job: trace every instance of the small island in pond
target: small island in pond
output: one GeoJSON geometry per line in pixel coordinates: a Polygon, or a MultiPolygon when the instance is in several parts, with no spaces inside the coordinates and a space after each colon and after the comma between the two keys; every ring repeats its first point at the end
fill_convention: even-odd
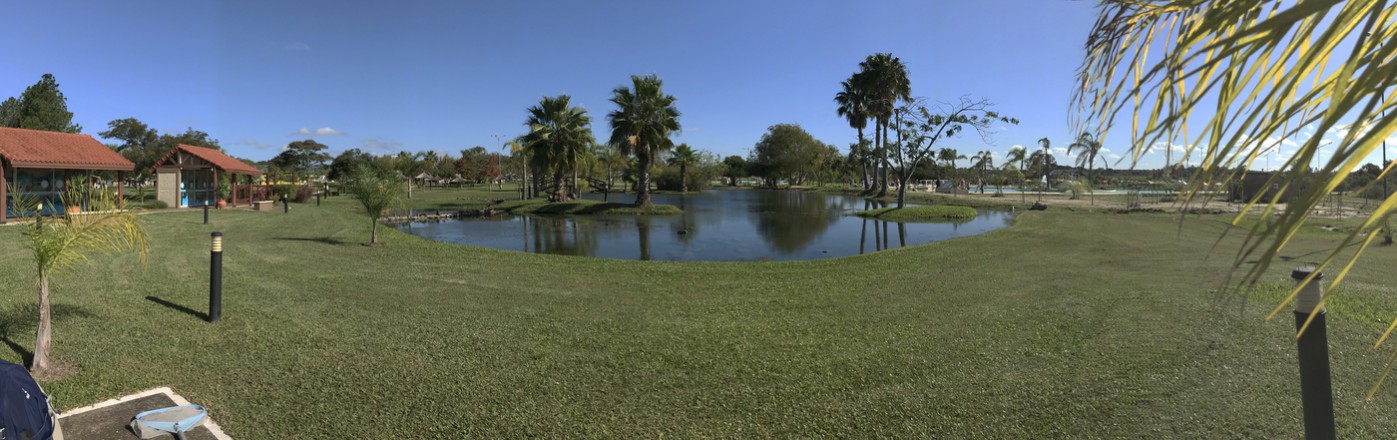
{"type": "Polygon", "coordinates": [[[861,211],[855,214],[859,216],[887,221],[901,222],[961,221],[974,219],[978,213],[974,208],[963,206],[932,205],[934,206],[909,206],[902,208],[892,207],[861,211]]]}

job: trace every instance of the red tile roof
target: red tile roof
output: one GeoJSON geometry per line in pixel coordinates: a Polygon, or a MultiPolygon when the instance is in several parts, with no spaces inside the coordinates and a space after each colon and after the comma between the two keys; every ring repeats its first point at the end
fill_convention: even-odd
{"type": "Polygon", "coordinates": [[[152,168],[152,172],[167,162],[179,151],[184,151],[209,163],[220,170],[228,173],[241,174],[262,175],[261,171],[237,159],[231,157],[216,149],[179,144],[156,163],[152,168]]]}
{"type": "Polygon", "coordinates": [[[33,168],[130,171],[134,169],[134,164],[117,153],[88,135],[0,127],[0,155],[13,166],[19,168],[33,168]]]}

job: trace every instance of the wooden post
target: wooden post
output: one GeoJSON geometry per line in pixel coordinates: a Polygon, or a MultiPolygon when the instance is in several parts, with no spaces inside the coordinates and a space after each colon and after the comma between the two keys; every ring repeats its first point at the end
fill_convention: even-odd
{"type": "Polygon", "coordinates": [[[4,224],[8,215],[8,210],[7,206],[8,198],[8,187],[5,174],[5,168],[4,161],[0,159],[0,224],[4,224]]]}
{"type": "Polygon", "coordinates": [[[117,187],[117,206],[116,206],[118,210],[124,209],[124,194],[123,190],[124,186],[124,171],[117,171],[117,179],[116,183],[117,187]]]}
{"type": "Polygon", "coordinates": [[[219,194],[220,186],[220,182],[217,168],[211,168],[212,173],[213,177],[213,197],[215,205],[217,207],[217,202],[222,200],[219,194]]]}

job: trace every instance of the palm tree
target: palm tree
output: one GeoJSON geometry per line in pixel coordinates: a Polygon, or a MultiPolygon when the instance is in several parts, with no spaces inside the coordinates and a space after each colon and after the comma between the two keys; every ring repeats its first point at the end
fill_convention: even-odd
{"type": "Polygon", "coordinates": [[[646,206],[650,204],[649,174],[651,163],[659,154],[674,146],[669,135],[680,130],[680,113],[675,106],[675,98],[662,92],[662,81],[654,74],[645,76],[635,75],[631,77],[632,87],[621,86],[614,89],[611,101],[619,107],[608,114],[612,131],[609,143],[619,146],[623,153],[636,155],[638,170],[636,206],[646,206]]]}
{"type": "MultiPolygon", "coordinates": [[[[118,199],[110,189],[97,190],[88,195],[87,209],[80,214],[66,212],[54,220],[39,221],[39,200],[24,193],[20,188],[12,185],[9,189],[13,202],[13,212],[22,217],[34,216],[35,221],[25,226],[23,233],[29,240],[28,245],[33,254],[38,276],[38,325],[30,370],[36,374],[43,374],[50,366],[52,323],[50,300],[50,277],[90,262],[89,255],[121,253],[135,251],[144,264],[149,247],[149,237],[134,212],[118,210],[118,199]]],[[[64,206],[78,206],[83,198],[76,185],[70,185],[73,190],[63,197],[64,206]]]]}
{"type": "Polygon", "coordinates": [[[947,148],[943,148],[938,151],[937,159],[950,166],[951,174],[955,174],[958,170],[957,163],[958,160],[963,160],[967,159],[967,156],[958,153],[957,149],[947,148]]]}
{"type": "Polygon", "coordinates": [[[423,165],[414,154],[405,151],[401,151],[392,162],[394,167],[407,181],[406,193],[409,200],[413,197],[413,188],[412,181],[421,170],[423,165]]]}
{"type": "Polygon", "coordinates": [[[1026,148],[1021,146],[1016,145],[1009,150],[1007,155],[1006,166],[1013,165],[1017,165],[1020,177],[1015,186],[1018,188],[1021,195],[1021,202],[1025,201],[1026,196],[1022,189],[1024,165],[1028,157],[1028,153],[1026,148]]]}
{"type": "Polygon", "coordinates": [[[1073,143],[1068,146],[1067,151],[1070,156],[1074,151],[1078,151],[1076,158],[1077,166],[1087,168],[1087,190],[1091,195],[1091,204],[1094,204],[1094,192],[1092,188],[1094,184],[1093,178],[1094,162],[1102,146],[1098,140],[1088,132],[1083,131],[1073,143]]]}
{"type": "Polygon", "coordinates": [[[377,230],[379,219],[391,208],[402,203],[400,198],[403,192],[402,183],[399,179],[387,178],[376,174],[366,167],[357,168],[348,180],[345,189],[350,196],[361,204],[371,221],[371,235],[370,248],[379,246],[377,230]]]}
{"type": "Polygon", "coordinates": [[[1046,136],[1037,141],[1042,147],[1040,158],[1041,163],[1039,169],[1042,174],[1041,184],[1037,200],[1041,202],[1043,192],[1046,188],[1051,170],[1051,160],[1050,141],[1046,136]]]}
{"type": "Polygon", "coordinates": [[[680,170],[680,192],[687,192],[687,184],[686,173],[688,165],[696,163],[698,159],[696,153],[686,143],[677,145],[667,163],[672,166],[678,166],[680,170]]]}
{"type": "MultiPolygon", "coordinates": [[[[989,151],[981,151],[972,157],[973,162],[971,167],[979,170],[980,174],[980,180],[982,183],[985,179],[985,173],[987,169],[993,167],[993,153],[989,151]]],[[[980,194],[983,194],[983,187],[981,186],[980,194]]]]}
{"type": "Polygon", "coordinates": [[[520,156],[521,177],[520,182],[520,201],[528,198],[529,175],[528,170],[528,152],[526,147],[523,142],[523,136],[505,143],[504,147],[509,149],[511,156],[520,156]]]}
{"type": "Polygon", "coordinates": [[[526,124],[531,129],[523,140],[536,168],[553,172],[552,193],[549,197],[549,202],[561,202],[570,198],[564,189],[566,171],[577,166],[581,155],[578,150],[584,150],[594,142],[591,132],[591,121],[584,108],[570,106],[570,98],[567,94],[554,97],[544,97],[539,104],[529,108],[526,124]]]}
{"type": "Polygon", "coordinates": [[[599,164],[605,167],[606,171],[606,190],[604,193],[604,201],[609,201],[609,194],[614,187],[614,176],[616,171],[624,168],[626,159],[615,147],[609,145],[599,144],[594,154],[599,164]]]}
{"type": "MultiPolygon", "coordinates": [[[[869,117],[868,110],[869,98],[864,89],[858,83],[859,78],[856,74],[841,82],[841,91],[836,94],[834,100],[838,106],[836,110],[837,115],[846,118],[850,127],[857,129],[858,143],[851,147],[851,157],[855,153],[853,148],[861,148],[866,144],[863,131],[866,127],[869,117]]],[[[867,179],[868,163],[863,161],[863,190],[867,191],[871,189],[872,182],[867,179]]]]}
{"type": "Polygon", "coordinates": [[[888,188],[888,171],[887,132],[898,101],[911,101],[910,81],[906,66],[896,57],[889,53],[878,53],[868,56],[860,65],[861,71],[854,76],[854,85],[859,88],[868,96],[867,114],[875,119],[875,142],[874,151],[878,153],[877,161],[879,161],[877,182],[879,189],[877,197],[886,196],[888,188]]]}

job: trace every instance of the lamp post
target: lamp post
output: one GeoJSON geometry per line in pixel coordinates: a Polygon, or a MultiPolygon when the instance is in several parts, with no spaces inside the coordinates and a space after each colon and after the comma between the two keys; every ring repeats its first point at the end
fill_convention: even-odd
{"type": "MultiPolygon", "coordinates": [[[[496,177],[497,181],[502,178],[503,172],[501,164],[501,153],[503,149],[502,139],[508,135],[494,134],[492,137],[496,139],[497,143],[497,147],[500,148],[500,151],[496,152],[496,171],[499,175],[496,177]]],[[[502,190],[502,180],[500,184],[502,190]]]]}

